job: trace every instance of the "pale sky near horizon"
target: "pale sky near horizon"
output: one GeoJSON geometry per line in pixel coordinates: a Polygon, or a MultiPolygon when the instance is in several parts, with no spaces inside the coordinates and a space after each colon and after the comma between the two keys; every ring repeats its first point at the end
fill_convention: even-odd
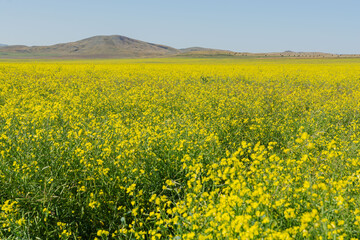
{"type": "Polygon", "coordinates": [[[184,0],[180,1],[170,0],[155,0],[151,1],[137,0],[63,0],[59,1],[51,0],[0,0],[0,43],[12,45],[18,44],[25,45],[48,45],[79,40],[96,35],[122,35],[144,41],[166,45],[177,48],[183,48],[197,46],[245,52],[276,52],[288,50],[297,51],[314,51],[336,53],[360,53],[360,0],[354,0],[292,0],[237,0],[221,0],[216,1],[208,0],[184,0]]]}

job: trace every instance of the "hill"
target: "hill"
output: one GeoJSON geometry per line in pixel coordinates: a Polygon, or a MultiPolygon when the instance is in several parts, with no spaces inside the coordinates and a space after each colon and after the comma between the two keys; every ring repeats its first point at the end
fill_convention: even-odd
{"type": "Polygon", "coordinates": [[[354,54],[335,54],[316,52],[296,52],[290,51],[267,53],[258,53],[236,52],[225,50],[198,47],[194,47],[179,49],[163,45],[146,42],[118,35],[112,35],[110,36],[96,36],[73,42],[57,44],[49,46],[30,46],[18,45],[8,46],[0,43],[0,58],[55,58],[53,59],[68,58],[78,59],[85,58],[135,58],[158,57],[226,57],[249,58],[279,58],[283,57],[290,58],[327,58],[350,57],[360,57],[360,55],[354,54]]]}
{"type": "Polygon", "coordinates": [[[114,35],[110,36],[97,36],[84,39],[79,41],[48,46],[34,46],[30,47],[26,46],[9,46],[5,47],[0,50],[0,56],[6,57],[17,56],[31,57],[70,58],[114,58],[119,57],[123,58],[150,57],[157,57],[177,54],[179,50],[167,46],[145,42],[118,35],[114,35]]]}

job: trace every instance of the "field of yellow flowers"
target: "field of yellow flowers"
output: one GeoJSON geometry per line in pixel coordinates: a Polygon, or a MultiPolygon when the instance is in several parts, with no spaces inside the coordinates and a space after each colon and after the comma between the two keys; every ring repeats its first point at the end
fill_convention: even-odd
{"type": "Polygon", "coordinates": [[[360,60],[268,60],[150,59],[146,60],[8,62],[0,61],[0,239],[280,239],[359,239],[360,232],[360,60]]]}

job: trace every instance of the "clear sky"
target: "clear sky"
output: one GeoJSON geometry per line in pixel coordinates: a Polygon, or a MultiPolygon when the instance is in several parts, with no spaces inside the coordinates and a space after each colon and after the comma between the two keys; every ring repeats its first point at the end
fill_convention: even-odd
{"type": "Polygon", "coordinates": [[[316,51],[336,53],[360,53],[360,0],[216,0],[147,0],[0,0],[0,43],[8,44],[39,45],[47,45],[78,40],[96,35],[110,35],[117,34],[149,42],[162,44],[178,48],[197,46],[247,52],[270,52],[290,50],[295,51],[316,51]]]}

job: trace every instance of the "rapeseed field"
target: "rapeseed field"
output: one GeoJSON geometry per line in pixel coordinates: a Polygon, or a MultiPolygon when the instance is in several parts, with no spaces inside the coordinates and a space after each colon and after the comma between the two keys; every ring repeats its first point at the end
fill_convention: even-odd
{"type": "Polygon", "coordinates": [[[360,59],[306,60],[268,60],[150,59],[146,60],[7,62],[0,62],[0,239],[254,239],[360,239],[360,59]]]}

